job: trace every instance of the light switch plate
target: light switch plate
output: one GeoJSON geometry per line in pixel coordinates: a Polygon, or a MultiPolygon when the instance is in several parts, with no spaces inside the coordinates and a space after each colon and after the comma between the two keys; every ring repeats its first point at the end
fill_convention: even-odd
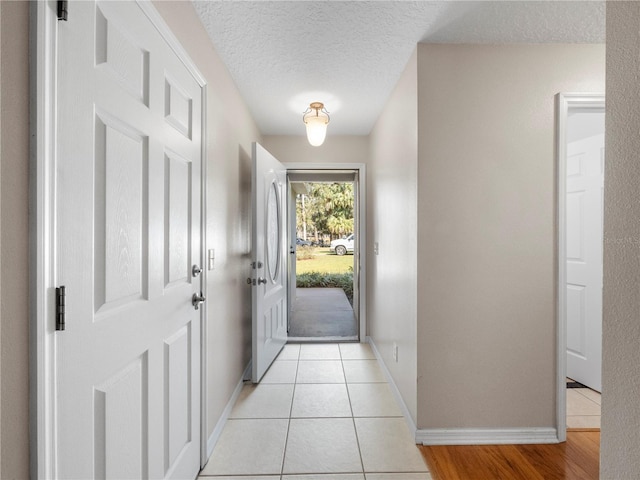
{"type": "Polygon", "coordinates": [[[208,270],[212,270],[214,269],[215,261],[215,249],[209,249],[208,252],[208,270]]]}
{"type": "Polygon", "coordinates": [[[379,244],[378,242],[374,242],[374,253],[375,255],[379,255],[379,244]]]}

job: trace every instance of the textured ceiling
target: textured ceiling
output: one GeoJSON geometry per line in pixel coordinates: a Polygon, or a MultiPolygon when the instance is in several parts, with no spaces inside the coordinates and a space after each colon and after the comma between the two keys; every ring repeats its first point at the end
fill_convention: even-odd
{"type": "Polygon", "coordinates": [[[605,43],[605,3],[597,1],[352,1],[192,1],[216,49],[225,63],[263,133],[269,135],[282,134],[303,135],[302,113],[311,101],[323,101],[331,115],[328,135],[343,134],[365,135],[370,132],[417,43],[605,43]]]}

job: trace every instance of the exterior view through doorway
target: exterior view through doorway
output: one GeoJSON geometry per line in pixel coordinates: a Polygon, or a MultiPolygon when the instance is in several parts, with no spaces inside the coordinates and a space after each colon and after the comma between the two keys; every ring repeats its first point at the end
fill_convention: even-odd
{"type": "Polygon", "coordinates": [[[359,323],[359,275],[360,267],[358,195],[359,189],[359,171],[351,170],[288,170],[288,179],[290,195],[289,222],[289,279],[290,289],[288,341],[300,342],[355,341],[360,340],[359,323]]]}

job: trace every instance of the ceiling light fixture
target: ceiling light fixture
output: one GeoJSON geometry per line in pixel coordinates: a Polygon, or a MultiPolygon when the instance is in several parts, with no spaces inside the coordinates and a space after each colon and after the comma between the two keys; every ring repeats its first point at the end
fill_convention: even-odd
{"type": "Polygon", "coordinates": [[[313,102],[303,114],[303,121],[306,125],[307,139],[312,146],[318,146],[322,145],[325,139],[326,135],[327,126],[330,120],[329,115],[322,102],[313,102]]]}

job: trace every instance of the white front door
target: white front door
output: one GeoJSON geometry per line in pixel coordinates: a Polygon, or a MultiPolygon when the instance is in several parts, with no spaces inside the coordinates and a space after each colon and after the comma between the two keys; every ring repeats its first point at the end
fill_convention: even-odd
{"type": "Polygon", "coordinates": [[[87,479],[195,478],[200,468],[200,312],[192,304],[192,296],[201,292],[201,277],[192,274],[192,266],[201,262],[201,109],[202,89],[146,14],[152,7],[130,2],[72,2],[68,21],[59,21],[58,58],[56,183],[55,228],[56,232],[55,271],[57,284],[66,286],[66,330],[55,332],[55,477],[87,479]]]}
{"type": "Polygon", "coordinates": [[[287,270],[286,225],[287,205],[286,168],[266,150],[260,145],[254,142],[253,147],[252,193],[253,201],[251,286],[252,290],[252,382],[258,383],[287,341],[287,270]]]}
{"type": "Polygon", "coordinates": [[[567,282],[566,286],[567,330],[567,376],[597,391],[601,390],[602,298],[603,196],[604,174],[604,110],[598,112],[584,111],[569,115],[566,167],[567,176],[566,181],[566,234],[567,282]],[[572,140],[571,136],[580,137],[572,140]]]}

